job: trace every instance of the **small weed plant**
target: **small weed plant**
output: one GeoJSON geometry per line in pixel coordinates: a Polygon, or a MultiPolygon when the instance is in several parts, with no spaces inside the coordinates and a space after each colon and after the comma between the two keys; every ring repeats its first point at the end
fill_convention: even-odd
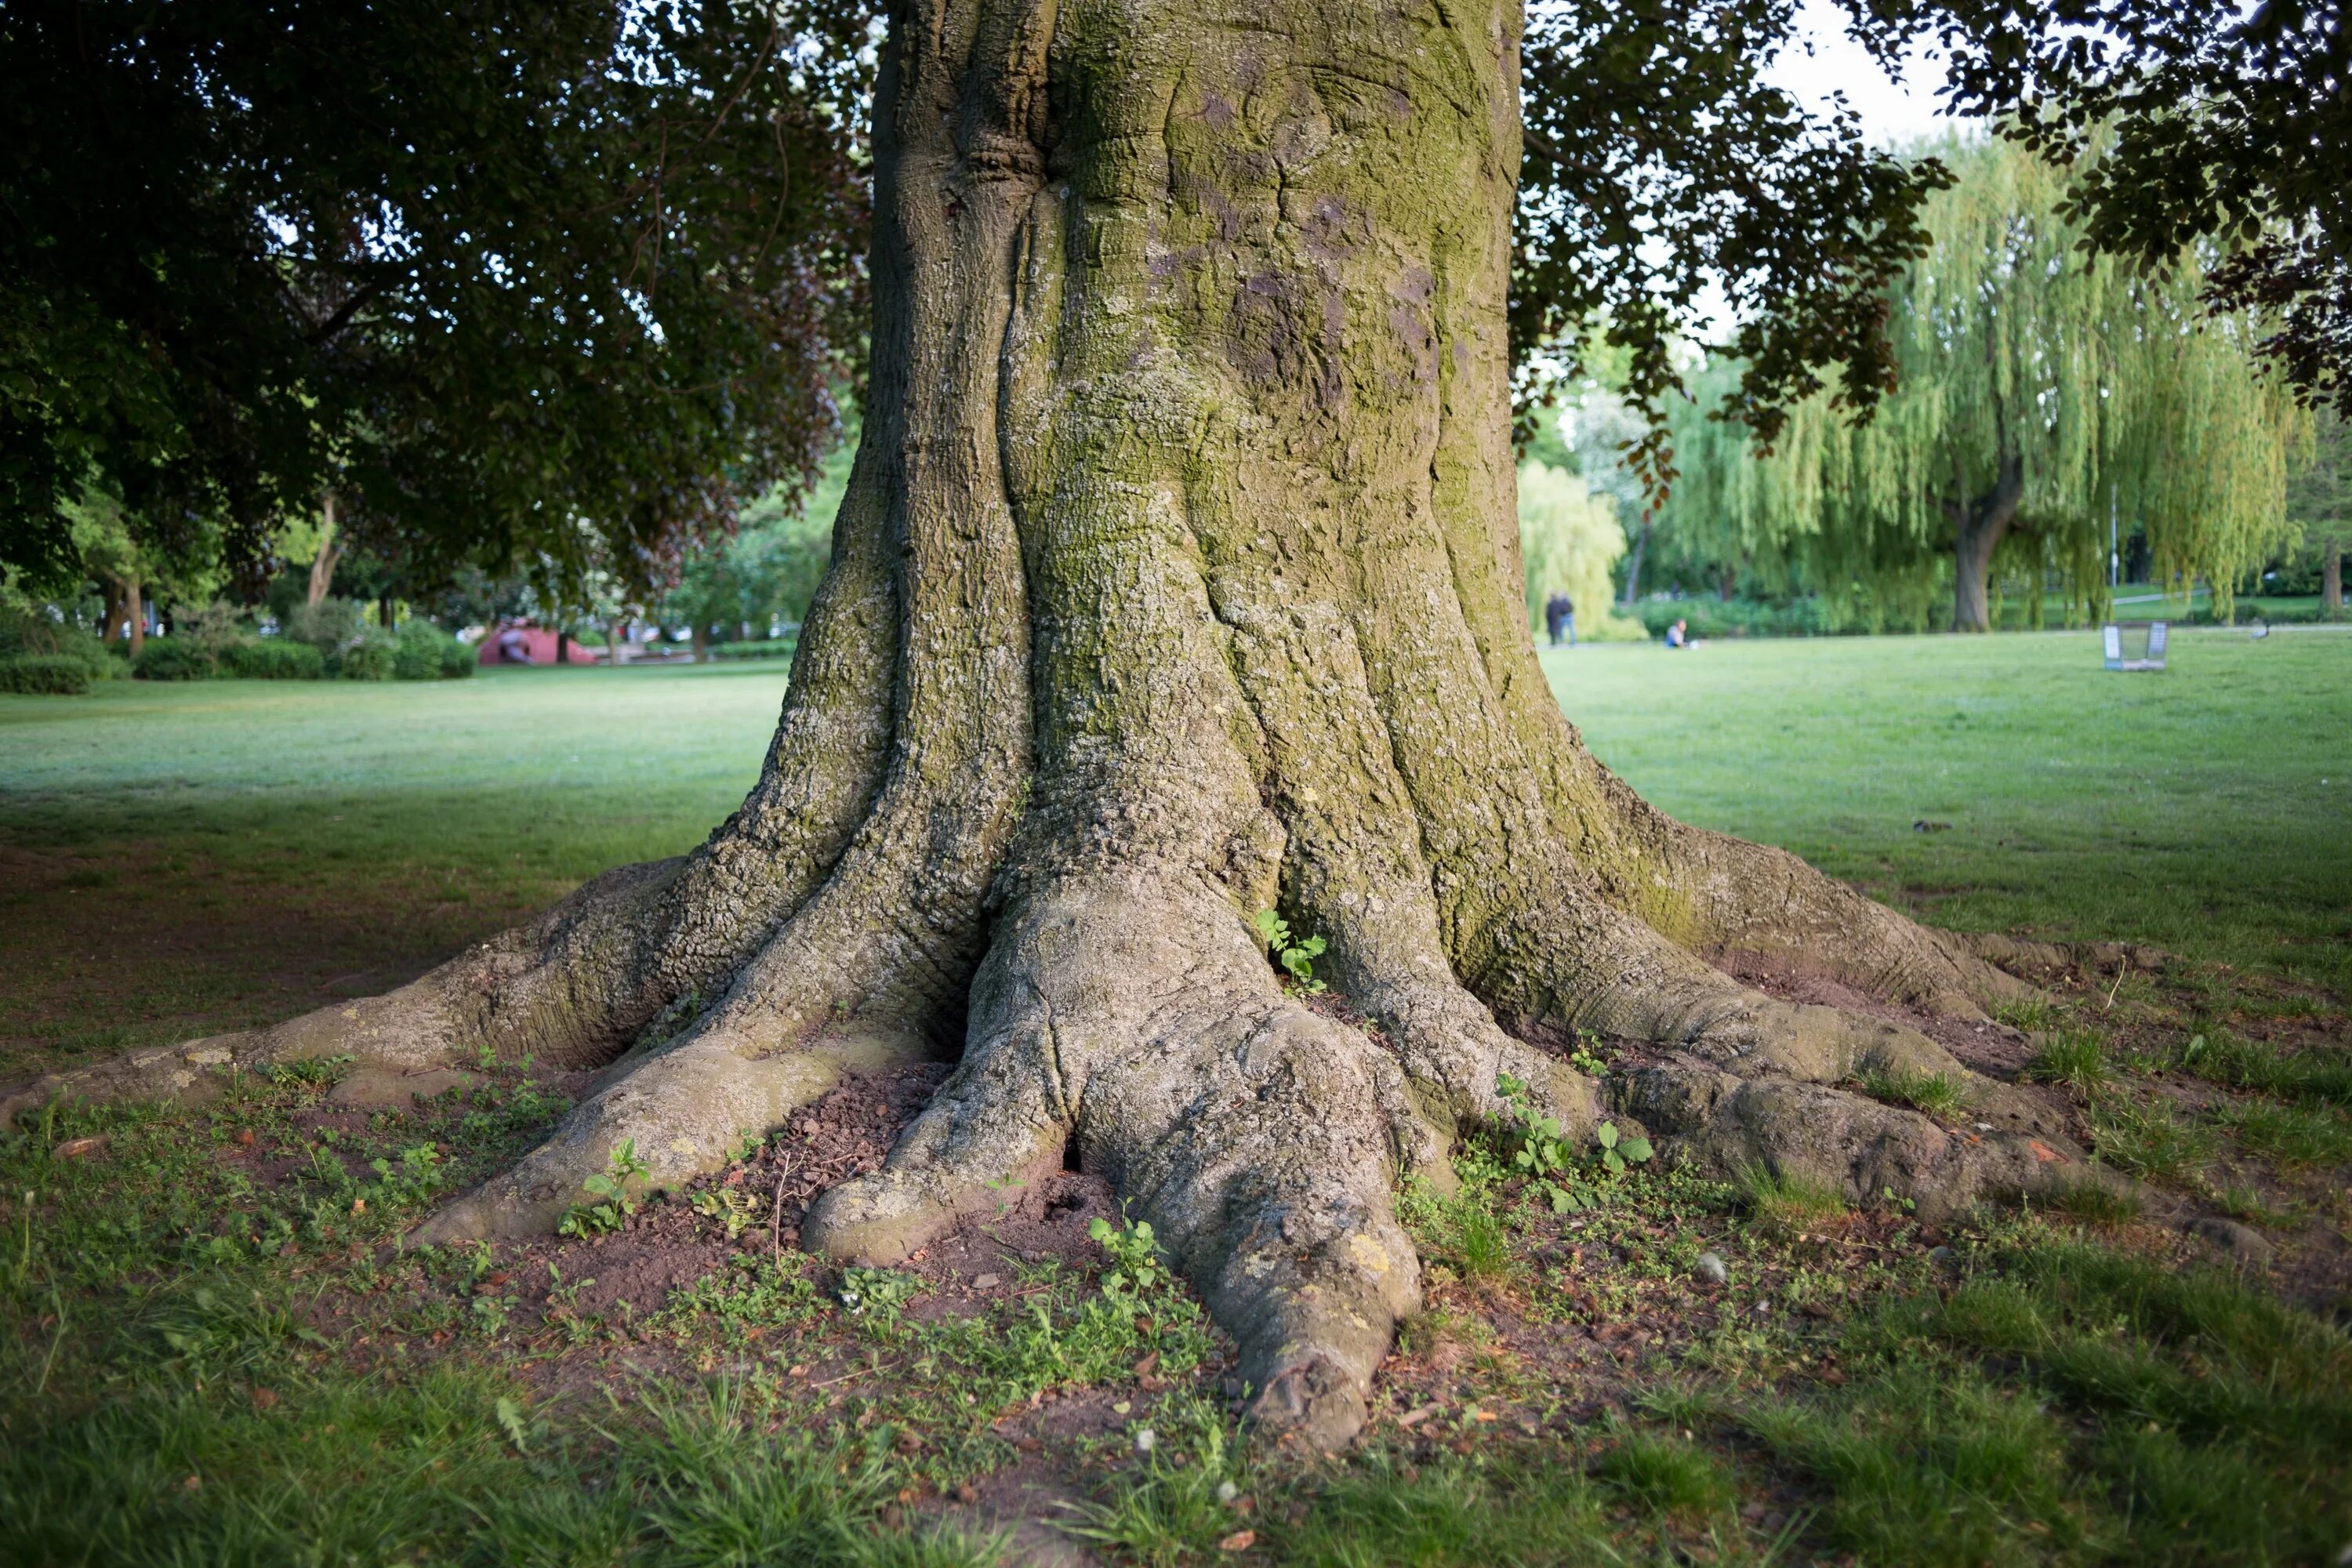
{"type": "Polygon", "coordinates": [[[633,1138],[622,1140],[610,1152],[608,1171],[589,1175],[582,1184],[593,1201],[572,1206],[559,1226],[560,1234],[576,1237],[590,1237],[617,1231],[640,1206],[628,1191],[628,1183],[649,1174],[649,1167],[637,1154],[633,1138]]]}
{"type": "Polygon", "coordinates": [[[2107,1085],[2112,1076],[2103,1040],[2095,1032],[2085,1029],[2066,1029],[2047,1034],[2025,1069],[2026,1076],[2037,1081],[2060,1085],[2082,1100],[2092,1100],[2107,1085]]]}
{"type": "Polygon", "coordinates": [[[1791,1172],[1771,1170],[1753,1163],[1735,1172],[1734,1184],[1737,1198],[1755,1223],[1769,1235],[1785,1238],[1793,1237],[1843,1216],[1849,1208],[1844,1198],[1825,1184],[1791,1172]]]}
{"type": "MultiPolygon", "coordinates": [[[[1529,1084],[1507,1073],[1497,1078],[1496,1091],[1506,1106],[1509,1173],[1526,1179],[1529,1190],[1546,1200],[1555,1214],[1581,1213],[1597,1206],[1603,1199],[1591,1169],[1580,1167],[1557,1120],[1536,1112],[1529,1084]]],[[[1632,1166],[1653,1159],[1654,1150],[1645,1136],[1622,1134],[1612,1121],[1596,1129],[1597,1149],[1592,1162],[1601,1183],[1614,1184],[1632,1166]]]]}
{"type": "Polygon", "coordinates": [[[1328,989],[1326,983],[1313,975],[1313,961],[1327,950],[1326,941],[1320,935],[1296,940],[1288,923],[1273,909],[1265,909],[1255,915],[1254,925],[1272,959],[1286,976],[1286,984],[1299,994],[1319,994],[1328,989]]]}
{"type": "Polygon", "coordinates": [[[758,1220],[761,1202],[757,1197],[730,1187],[719,1187],[697,1194],[691,1202],[696,1215],[720,1222],[730,1241],[735,1239],[758,1220]]]}
{"type": "Polygon", "coordinates": [[[2089,1118],[2095,1154],[2103,1163],[2147,1180],[2183,1184],[2195,1181],[2213,1156],[2218,1141],[2212,1129],[2184,1120],[2168,1100],[2111,1096],[2094,1108],[2089,1118]]]}
{"type": "Polygon", "coordinates": [[[1882,1101],[1907,1105],[1938,1121],[1955,1119],[1968,1106],[1968,1094],[1960,1081],[1945,1074],[1896,1068],[1874,1068],[1864,1074],[1861,1083],[1865,1093],[1882,1101]]]}

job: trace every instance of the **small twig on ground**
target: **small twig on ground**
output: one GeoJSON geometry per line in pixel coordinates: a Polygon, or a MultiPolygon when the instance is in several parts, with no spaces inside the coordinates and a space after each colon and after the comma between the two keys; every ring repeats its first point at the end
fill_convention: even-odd
{"type": "Polygon", "coordinates": [[[2108,994],[2103,1010],[2111,1011],[2123,980],[2126,975],[2131,965],[2130,955],[2126,952],[2123,955],[2115,984],[2108,994]]]}

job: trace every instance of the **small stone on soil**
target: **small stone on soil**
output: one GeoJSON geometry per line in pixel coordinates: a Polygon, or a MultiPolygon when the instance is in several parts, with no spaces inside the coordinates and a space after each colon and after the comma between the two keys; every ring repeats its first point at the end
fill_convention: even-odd
{"type": "Polygon", "coordinates": [[[1707,1284],[1721,1285],[1727,1281],[1727,1270],[1724,1260],[1713,1251],[1701,1253],[1694,1266],[1694,1276],[1707,1284]]]}
{"type": "Polygon", "coordinates": [[[975,1277],[971,1282],[974,1289],[985,1290],[996,1288],[1001,1283],[1000,1277],[993,1273],[983,1273],[975,1277]]]}

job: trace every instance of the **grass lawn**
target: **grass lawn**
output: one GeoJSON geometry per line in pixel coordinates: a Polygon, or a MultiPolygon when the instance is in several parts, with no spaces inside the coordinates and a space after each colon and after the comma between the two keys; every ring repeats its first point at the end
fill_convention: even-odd
{"type": "MultiPolygon", "coordinates": [[[[1363,1446],[1335,1465],[1255,1445],[1224,1397],[1223,1342],[1181,1287],[1120,1289],[1087,1226],[1115,1213],[1100,1181],[1080,1176],[898,1271],[835,1271],[770,1236],[818,1159],[876,1156],[924,1088],[845,1090],[698,1189],[543,1243],[402,1252],[392,1244],[422,1213],[538,1139],[576,1086],[513,1069],[407,1110],[341,1107],[329,1069],[238,1081],[208,1108],[64,1107],[0,1140],[0,1563],[719,1564],[934,1568],[1093,1557],[1139,1568],[1832,1562],[1876,1564],[2326,1563],[2352,1539],[2352,1027],[2336,994],[2350,990],[2352,635],[2184,634],[2163,676],[2105,675],[2092,636],[1840,639],[1548,651],[1544,666],[1591,745],[1649,796],[1687,819],[1781,844],[1937,922],[2154,942],[2194,962],[2017,1012],[2084,1144],[2145,1184],[2139,1199],[1934,1227],[1774,1176],[1720,1185],[1678,1171],[1581,1177],[1591,1207],[1564,1216],[1509,1182],[1507,1130],[1459,1150],[1460,1194],[1404,1194],[1430,1300],[1382,1372],[1363,1446]],[[2228,1215],[2245,1226],[2236,1258],[2277,1249],[2267,1278],[2232,1272],[2182,1225],[2228,1215]]],[[[114,684],[82,699],[0,698],[0,1074],[248,1023],[389,986],[612,864],[685,850],[736,804],[756,771],[783,688],[780,667],[512,672],[438,685],[114,684]]]]}
{"type": "Polygon", "coordinates": [[[1788,847],[1832,873],[1941,925],[2061,937],[2136,939],[2211,962],[2263,966],[2340,991],[2352,990],[2352,633],[2282,631],[2262,641],[2221,629],[2180,633],[2163,673],[2117,674],[2102,669],[2096,633],[1718,642],[1675,653],[1656,645],[1601,645],[1542,654],[1555,689],[1597,753],[1652,800],[1684,819],[1788,847]]]}

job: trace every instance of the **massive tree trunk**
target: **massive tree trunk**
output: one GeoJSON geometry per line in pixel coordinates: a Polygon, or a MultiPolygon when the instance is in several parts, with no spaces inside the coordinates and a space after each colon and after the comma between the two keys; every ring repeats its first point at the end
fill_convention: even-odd
{"type": "Polygon", "coordinates": [[[1419,1268],[1390,1199],[1408,1173],[1446,1183],[1449,1142],[1499,1111],[1497,1074],[1521,1077],[1578,1139],[1610,1116],[1704,1167],[1758,1162],[1935,1212],[2083,1174],[2032,1099],[1968,1072],[1925,1036],[1881,1018],[1773,1002],[1706,962],[1727,951],[1771,953],[1919,1007],[1969,1016],[2019,986],[1958,939],[1924,930],[1779,852],[1683,826],[1649,807],[1586,753],[1538,668],[1521,600],[1504,310],[1518,137],[1516,3],[1391,10],[1331,0],[1237,8],[913,0],[888,45],[877,100],[873,367],[863,438],[772,748],[745,805],[691,857],[607,874],[548,914],[390,994],[254,1033],[138,1055],[19,1091],[8,1113],[56,1092],[190,1092],[209,1068],[345,1051],[363,1092],[496,1055],[604,1069],[549,1142],[425,1228],[436,1240],[547,1230],[629,1137],[662,1186],[709,1171],[852,1069],[945,1055],[960,1064],[879,1172],[825,1193],[806,1219],[804,1244],[841,1258],[888,1263],[1074,1155],[1132,1202],[1236,1340],[1263,1417],[1331,1442],[1354,1430],[1395,1321],[1417,1306],[1419,1268]],[[1869,1066],[1945,1073],[1968,1083],[1988,1132],[1963,1134],[1840,1087],[1869,1066]],[[1325,973],[1365,1026],[1286,992],[1250,924],[1268,906],[1330,942],[1325,973]],[[1628,1069],[1597,1081],[1527,1042],[1579,1028],[1624,1042],[1628,1069]]]}
{"type": "Polygon", "coordinates": [[[1989,580],[1992,555],[2016,519],[2024,490],[2022,463],[2013,456],[2002,458],[1994,488],[1983,495],[1950,506],[1955,533],[1955,611],[1952,629],[1957,632],[1983,632],[1990,630],[1989,580]]]}

